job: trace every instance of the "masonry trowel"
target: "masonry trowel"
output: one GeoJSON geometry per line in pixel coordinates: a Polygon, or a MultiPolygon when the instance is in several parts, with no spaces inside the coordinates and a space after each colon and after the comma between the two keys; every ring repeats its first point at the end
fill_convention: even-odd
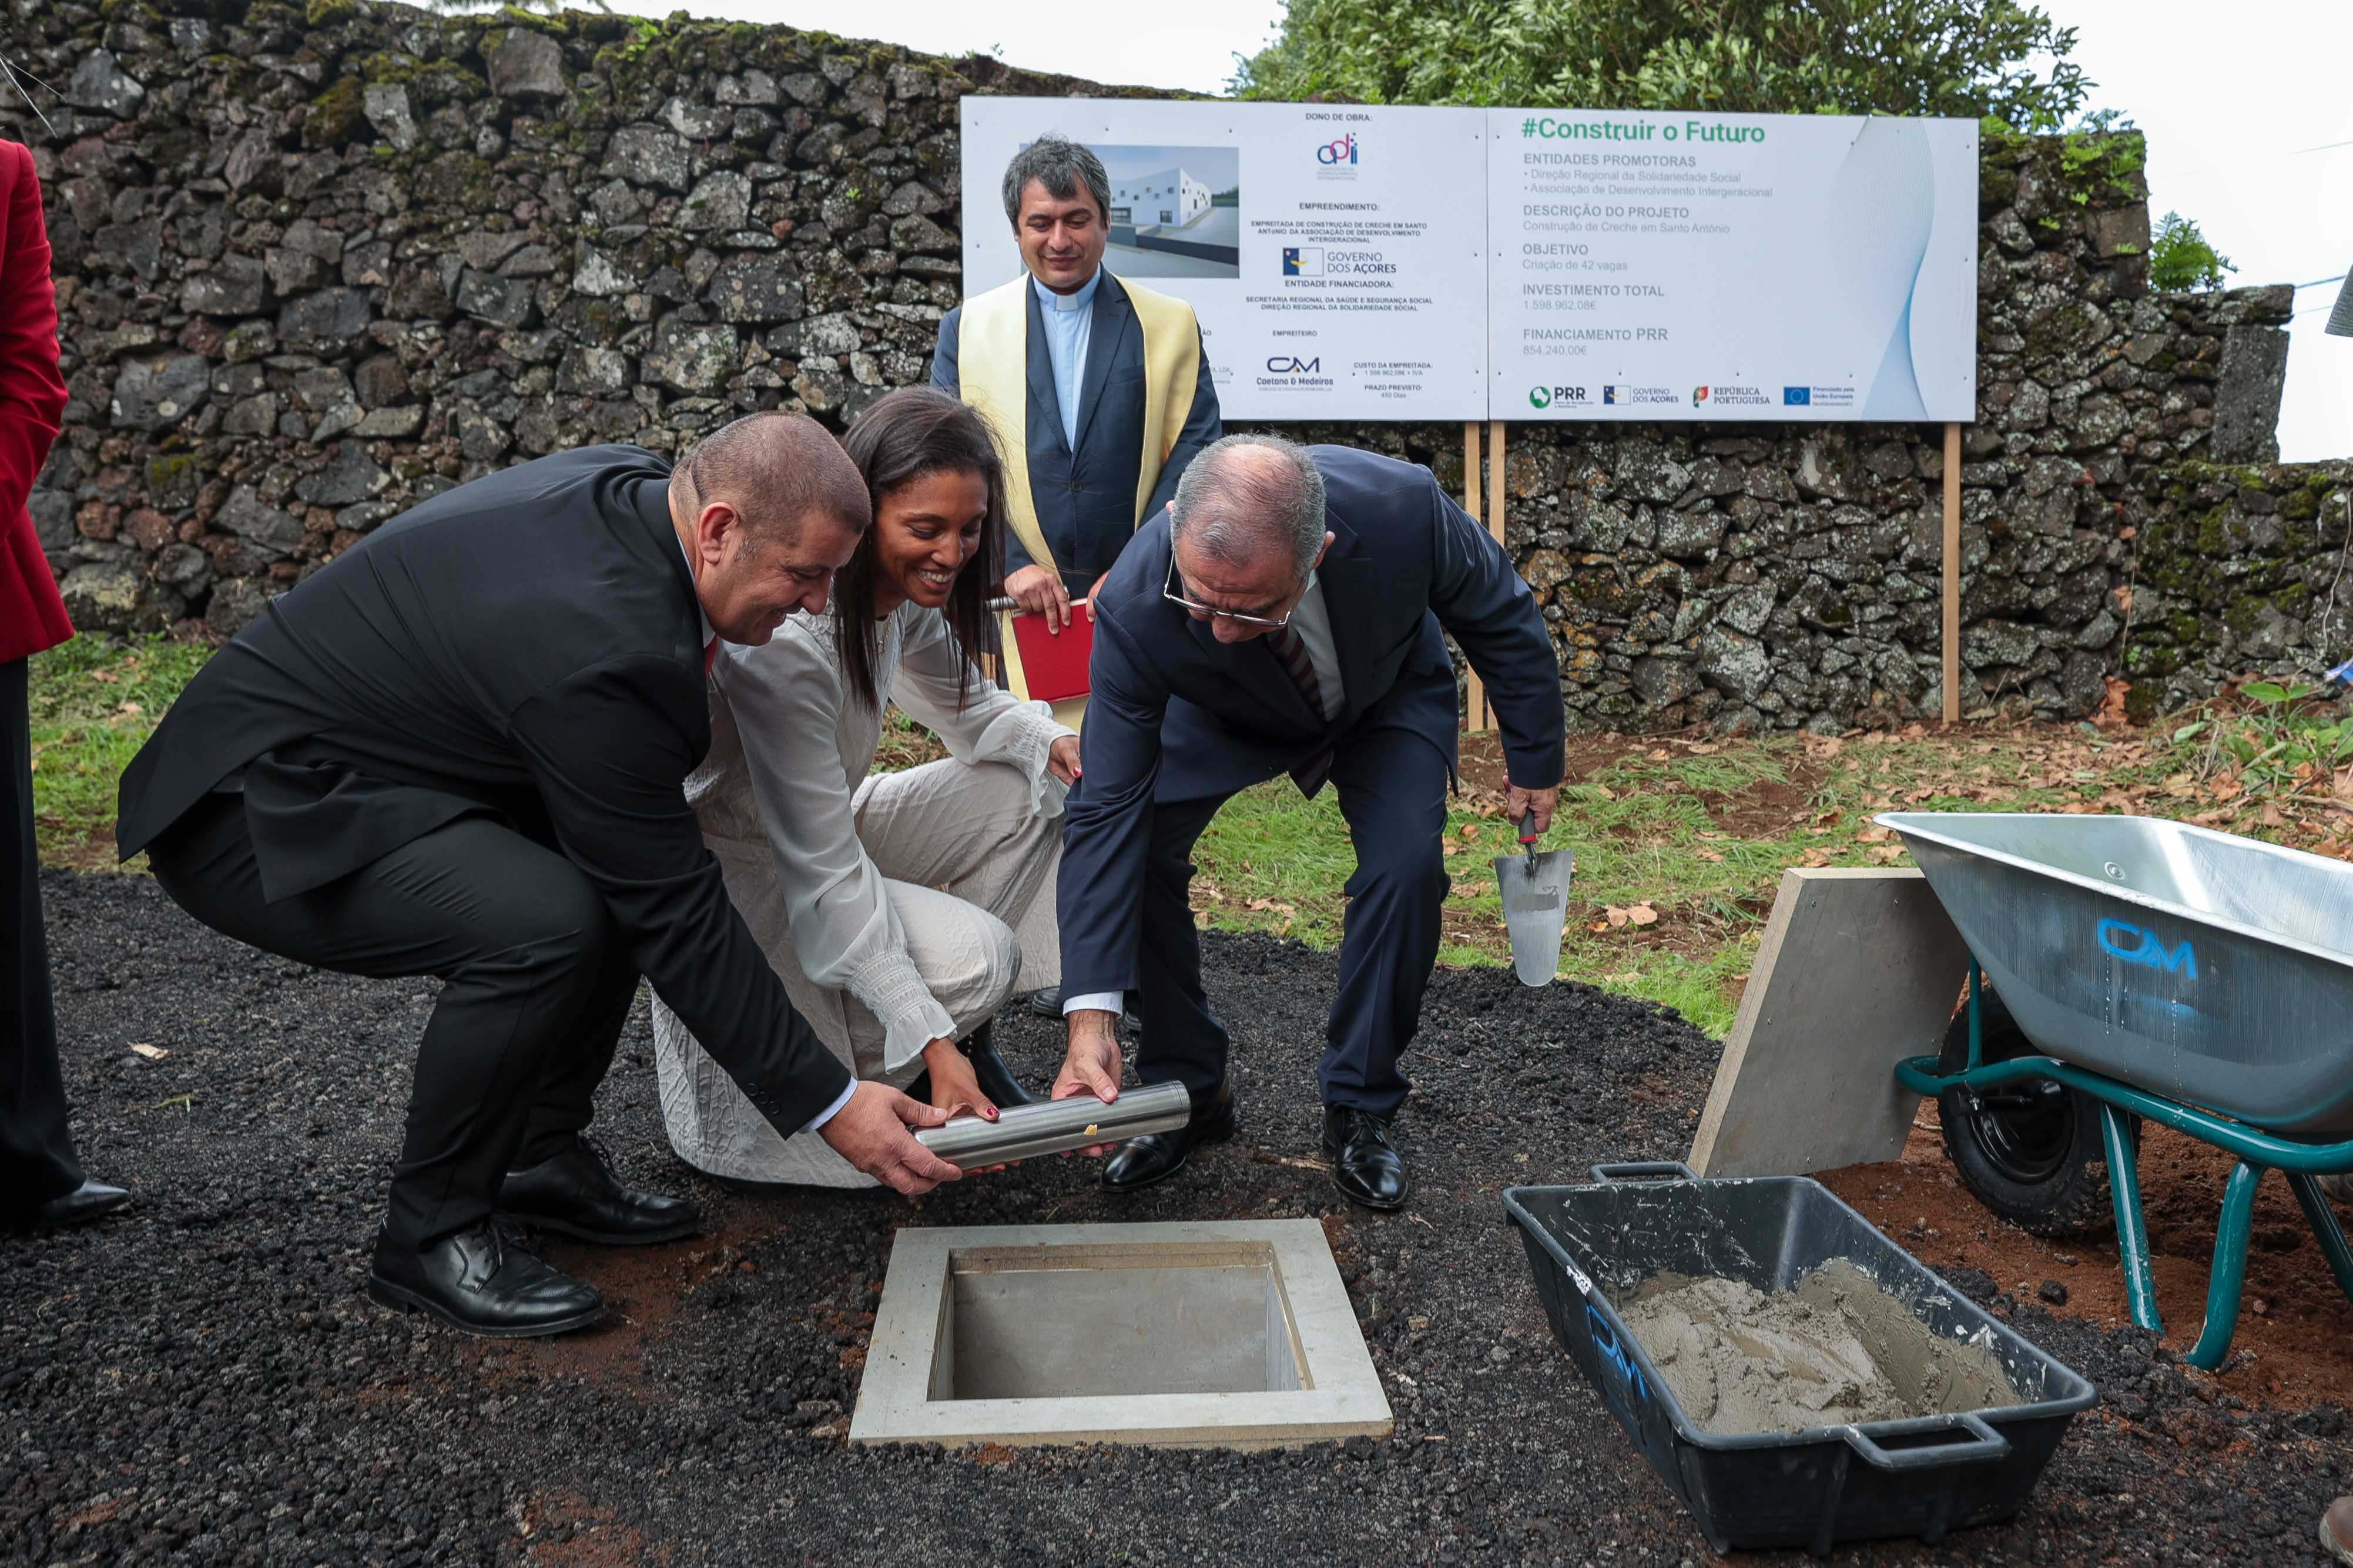
{"type": "Polygon", "coordinates": [[[1544,987],[1556,978],[1563,935],[1568,888],[1573,868],[1573,852],[1567,849],[1538,852],[1533,847],[1538,837],[1533,809],[1523,817],[1519,829],[1523,853],[1494,858],[1493,861],[1515,972],[1523,985],[1544,987]]]}

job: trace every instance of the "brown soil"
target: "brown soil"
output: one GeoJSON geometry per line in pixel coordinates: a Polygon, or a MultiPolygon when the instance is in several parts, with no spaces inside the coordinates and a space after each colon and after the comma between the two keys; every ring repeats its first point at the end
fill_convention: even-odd
{"type": "MultiPolygon", "coordinates": [[[[2129,1322],[2114,1235],[2063,1241],[2038,1238],[1993,1216],[1960,1184],[1943,1146],[1933,1104],[1925,1105],[1901,1160],[1824,1173],[1821,1181],[1932,1268],[1968,1268],[1984,1270],[2005,1290],[2031,1299],[2045,1281],[2057,1280],[2068,1296],[2052,1312],[2115,1328],[2129,1322]]],[[[2284,1178],[2273,1173],[2259,1188],[2244,1293],[2231,1357],[2218,1376],[2222,1386],[2253,1404],[2298,1410],[2353,1397],[2353,1303],[2339,1290],[2284,1178]]],[[[2179,1353],[2189,1350],[2202,1325],[2222,1190],[2233,1163],[2232,1156],[2166,1128],[2146,1127],[2139,1165],[2166,1344],[2179,1353]]]]}
{"type": "Polygon", "coordinates": [[[663,1327],[694,1289],[730,1271],[751,1272],[758,1267],[742,1255],[746,1243],[774,1235],[807,1197],[801,1194],[752,1197],[731,1194],[705,1207],[706,1227],[701,1235],[672,1244],[643,1247],[605,1247],[544,1236],[536,1238],[535,1248],[551,1266],[596,1287],[610,1307],[604,1320],[589,1330],[549,1339],[468,1342],[465,1352],[484,1382],[498,1383],[503,1374],[529,1373],[534,1378],[592,1384],[650,1402],[661,1394],[647,1356],[660,1339],[663,1327]]]}
{"type": "Polygon", "coordinates": [[[525,1542],[525,1561],[535,1568],[631,1568],[643,1563],[667,1563],[671,1558],[667,1547],[649,1553],[644,1533],[619,1521],[616,1514],[569,1491],[536,1492],[522,1505],[520,1529],[525,1542]]]}

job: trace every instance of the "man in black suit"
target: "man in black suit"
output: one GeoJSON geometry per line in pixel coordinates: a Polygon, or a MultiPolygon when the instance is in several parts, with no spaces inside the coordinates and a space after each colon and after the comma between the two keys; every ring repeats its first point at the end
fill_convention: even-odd
{"type": "Polygon", "coordinates": [[[871,518],[864,481],[833,438],[806,416],[765,413],[715,432],[673,470],[655,453],[622,445],[578,449],[503,470],[420,504],[301,583],[212,658],[124,773],[118,844],[125,858],[144,847],[165,891],[216,930],[301,963],[369,976],[433,974],[445,983],[422,1039],[404,1142],[375,1254],[371,1294],[482,1334],[540,1335],[585,1325],[602,1311],[598,1293],[502,1241],[493,1213],[601,1243],[666,1241],[696,1228],[691,1205],[624,1189],[580,1136],[642,973],[783,1133],[812,1125],[854,1165],[910,1194],[959,1175],[906,1131],[944,1117],[877,1083],[855,1083],[799,1018],[728,898],[681,786],[710,744],[703,685],[717,639],[761,645],[795,608],[817,609],[871,518]]]}
{"type": "Polygon", "coordinates": [[[1513,820],[1533,810],[1539,833],[1549,826],[1563,769],[1565,717],[1553,646],[1531,592],[1495,542],[1441,493],[1428,469],[1338,446],[1302,448],[1266,436],[1233,436],[1214,444],[1183,475],[1171,509],[1141,530],[1098,595],[1082,781],[1070,795],[1059,898],[1068,1047],[1055,1097],[1089,1089],[1113,1100],[1121,1074],[1113,1024],[1124,990],[1141,989],[1140,1079],[1186,1083],[1195,1108],[1187,1129],[1128,1140],[1104,1167],[1104,1186],[1130,1190],[1173,1174],[1194,1144],[1231,1136],[1236,1112],[1225,1079],[1229,1037],[1206,1003],[1187,892],[1190,848],[1222,803],[1238,790],[1288,772],[1309,797],[1333,782],[1357,854],[1320,1079],[1327,1148],[1343,1194],[1369,1207],[1398,1207],[1409,1188],[1389,1126],[1409,1089],[1398,1062],[1412,1038],[1440,939],[1446,793],[1457,764],[1457,685],[1440,631],[1451,634],[1485,682],[1502,729],[1513,820]]]}

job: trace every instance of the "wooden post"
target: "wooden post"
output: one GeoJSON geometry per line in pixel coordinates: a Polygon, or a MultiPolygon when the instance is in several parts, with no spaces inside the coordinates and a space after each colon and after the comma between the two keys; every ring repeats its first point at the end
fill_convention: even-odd
{"type": "Polygon", "coordinates": [[[1943,484],[1942,613],[1942,720],[1949,725],[1961,718],[1959,686],[1961,631],[1960,597],[1961,554],[1960,502],[1961,429],[1959,423],[1947,423],[1945,428],[1943,484]]]}
{"type": "MultiPolygon", "coordinates": [[[[1466,421],[1463,427],[1464,457],[1464,510],[1475,521],[1482,517],[1481,445],[1478,421],[1466,421]]],[[[1477,731],[1485,728],[1483,721],[1485,702],[1482,682],[1474,669],[1467,672],[1463,724],[1465,731],[1477,731]]]]}
{"type": "MultiPolygon", "coordinates": [[[[1488,452],[1489,468],[1486,521],[1491,536],[1509,553],[1506,544],[1506,424],[1501,420],[1492,420],[1488,426],[1488,452]]],[[[1475,729],[1487,730],[1494,728],[1492,706],[1486,702],[1482,689],[1481,710],[1475,729]]]]}

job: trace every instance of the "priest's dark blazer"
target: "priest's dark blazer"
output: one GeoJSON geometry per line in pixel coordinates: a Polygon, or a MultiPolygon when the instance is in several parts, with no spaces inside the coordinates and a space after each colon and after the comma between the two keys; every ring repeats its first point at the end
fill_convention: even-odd
{"type": "Polygon", "coordinates": [[[490,815],[560,850],[600,896],[640,972],[780,1131],[795,1131],[839,1097],[849,1077],[793,1009],[767,961],[730,902],[681,785],[710,747],[701,606],[667,508],[668,463],[642,447],[607,445],[554,455],[480,479],[415,507],[276,600],[201,669],[126,771],[120,788],[119,852],[133,856],[217,789],[242,789],[263,893],[273,901],[321,887],[463,816],[490,815]]]}

